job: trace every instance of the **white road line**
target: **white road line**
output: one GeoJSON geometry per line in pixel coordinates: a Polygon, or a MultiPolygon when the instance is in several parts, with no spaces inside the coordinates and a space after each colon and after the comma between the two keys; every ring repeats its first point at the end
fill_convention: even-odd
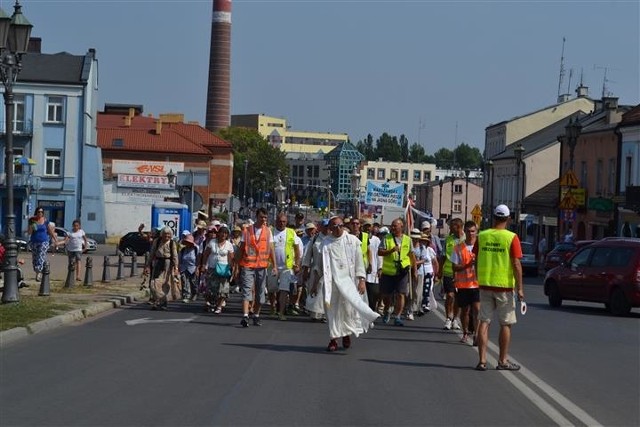
{"type": "MultiPolygon", "coordinates": [[[[535,385],[542,393],[546,397],[564,409],[574,417],[583,423],[588,426],[601,426],[602,424],[592,417],[588,413],[530,371],[523,366],[518,373],[535,385]]],[[[560,426],[569,426],[574,424],[546,401],[541,395],[515,376],[513,372],[499,372],[517,389],[555,423],[560,426]]],[[[487,352],[487,361],[497,366],[497,358],[499,354],[499,350],[498,346],[489,341],[487,352]]],[[[439,306],[438,310],[433,311],[444,323],[445,317],[439,306]]],[[[515,358],[510,355],[510,360],[522,366],[515,358]]],[[[478,351],[477,347],[472,347],[473,351],[478,351]]]]}

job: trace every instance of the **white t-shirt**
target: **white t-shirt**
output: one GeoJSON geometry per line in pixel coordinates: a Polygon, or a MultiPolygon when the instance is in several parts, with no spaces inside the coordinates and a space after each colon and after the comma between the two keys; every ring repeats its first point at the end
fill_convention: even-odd
{"type": "Polygon", "coordinates": [[[69,239],[66,245],[66,250],[69,252],[80,252],[84,249],[82,247],[84,243],[84,239],[85,233],[82,229],[77,230],[79,231],[73,232],[74,231],[69,232],[69,239]]]}
{"type": "Polygon", "coordinates": [[[234,253],[233,244],[227,239],[220,247],[216,239],[212,239],[207,246],[211,251],[207,259],[207,268],[215,269],[215,265],[218,264],[224,265],[228,264],[228,255],[234,253]]]}
{"type": "MultiPolygon", "coordinates": [[[[287,228],[281,230],[273,229],[273,237],[275,249],[275,255],[276,263],[279,269],[285,268],[286,264],[286,253],[285,248],[286,244],[287,228]]],[[[295,236],[294,238],[294,245],[295,243],[295,236]]]]}
{"type": "Polygon", "coordinates": [[[372,253],[371,260],[371,273],[367,274],[366,281],[370,283],[378,283],[377,270],[381,268],[382,262],[382,257],[377,255],[378,251],[381,241],[378,237],[370,234],[369,239],[369,249],[372,253]]]}

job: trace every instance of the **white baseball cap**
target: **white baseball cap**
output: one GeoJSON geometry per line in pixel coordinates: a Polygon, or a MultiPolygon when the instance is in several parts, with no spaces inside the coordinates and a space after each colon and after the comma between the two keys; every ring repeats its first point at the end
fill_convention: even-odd
{"type": "Polygon", "coordinates": [[[497,206],[496,207],[494,211],[494,216],[501,218],[506,218],[510,216],[510,212],[509,208],[505,205],[501,204],[497,206]]]}
{"type": "Polygon", "coordinates": [[[430,229],[431,227],[431,223],[428,221],[423,221],[421,224],[421,228],[422,230],[426,229],[430,229]]]}

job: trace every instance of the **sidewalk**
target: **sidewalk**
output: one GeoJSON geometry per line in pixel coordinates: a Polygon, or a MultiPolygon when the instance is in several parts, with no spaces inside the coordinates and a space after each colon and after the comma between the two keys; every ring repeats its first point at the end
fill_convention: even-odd
{"type": "Polygon", "coordinates": [[[101,282],[103,273],[104,257],[91,255],[83,256],[81,276],[84,278],[87,257],[91,257],[93,264],[92,272],[93,280],[93,286],[84,286],[82,281],[76,281],[73,288],[63,288],[66,281],[68,257],[63,254],[50,254],[48,258],[50,265],[50,289],[49,296],[38,296],[40,289],[41,283],[35,281],[35,274],[32,269],[29,254],[20,254],[19,258],[24,259],[23,271],[25,276],[25,282],[30,286],[19,289],[20,301],[27,301],[32,300],[45,301],[55,307],[65,307],[61,310],[54,310],[53,317],[31,323],[25,326],[0,331],[0,348],[11,343],[37,333],[53,329],[94,316],[109,310],[128,304],[144,302],[148,299],[148,289],[141,289],[144,258],[139,257],[135,276],[131,278],[131,257],[125,257],[122,272],[123,279],[116,280],[118,269],[117,265],[118,257],[114,256],[109,256],[110,265],[109,270],[111,276],[109,282],[101,282]]]}

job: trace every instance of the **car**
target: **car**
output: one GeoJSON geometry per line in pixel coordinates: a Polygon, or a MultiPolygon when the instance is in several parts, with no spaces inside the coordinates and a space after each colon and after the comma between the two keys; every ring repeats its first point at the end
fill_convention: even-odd
{"type": "Polygon", "coordinates": [[[576,251],[585,246],[595,242],[597,240],[580,240],[582,241],[570,242],[565,242],[559,243],[545,256],[544,267],[546,272],[559,265],[570,258],[576,251]]]}
{"type": "Polygon", "coordinates": [[[119,251],[128,256],[135,254],[141,256],[150,251],[151,247],[151,242],[148,233],[143,232],[133,231],[126,234],[119,239],[118,250],[119,251]]]}
{"type": "Polygon", "coordinates": [[[538,276],[538,262],[536,256],[536,249],[534,243],[525,242],[521,242],[522,257],[520,261],[522,267],[523,275],[538,276]]]}
{"type": "Polygon", "coordinates": [[[620,316],[628,314],[632,307],[640,307],[640,238],[606,238],[584,246],[569,259],[547,272],[544,282],[544,293],[548,298],[548,302],[551,307],[561,307],[563,300],[570,300],[603,303],[612,314],[620,316]]]}
{"type": "MultiPolygon", "coordinates": [[[[66,250],[65,245],[62,243],[65,239],[70,233],[69,231],[61,227],[55,227],[54,231],[56,235],[58,244],[54,248],[54,245],[50,245],[50,250],[58,252],[65,252],[66,250]]],[[[97,250],[97,243],[94,239],[87,237],[87,241],[88,245],[85,251],[92,252],[97,250]]]]}

